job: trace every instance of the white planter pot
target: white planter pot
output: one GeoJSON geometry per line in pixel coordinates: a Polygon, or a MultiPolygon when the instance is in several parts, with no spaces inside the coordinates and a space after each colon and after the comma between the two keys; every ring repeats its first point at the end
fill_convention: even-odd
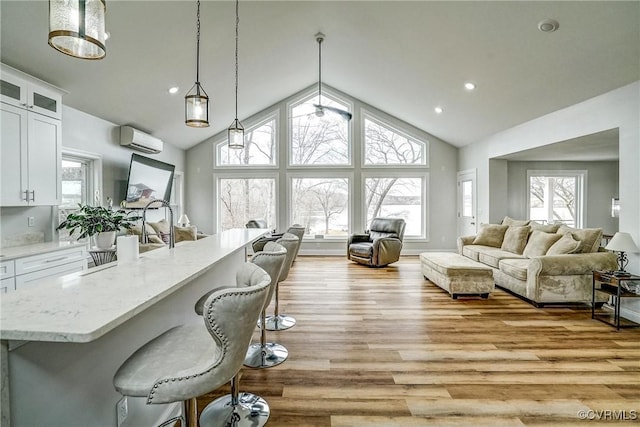
{"type": "Polygon", "coordinates": [[[94,236],[95,240],[95,246],[99,249],[109,249],[113,247],[115,241],[116,235],[116,231],[111,231],[105,232],[98,233],[94,236]]]}

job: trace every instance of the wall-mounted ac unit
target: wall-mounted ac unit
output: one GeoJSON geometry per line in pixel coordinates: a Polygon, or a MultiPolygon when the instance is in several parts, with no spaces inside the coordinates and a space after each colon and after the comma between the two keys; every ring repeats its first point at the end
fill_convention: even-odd
{"type": "Polygon", "coordinates": [[[129,126],[120,126],[120,144],[123,146],[127,146],[133,149],[148,153],[160,153],[163,148],[163,141],[146,133],[129,126]]]}

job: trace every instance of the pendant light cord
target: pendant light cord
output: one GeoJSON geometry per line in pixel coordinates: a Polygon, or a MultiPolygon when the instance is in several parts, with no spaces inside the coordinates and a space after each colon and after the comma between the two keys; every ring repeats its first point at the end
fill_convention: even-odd
{"type": "Polygon", "coordinates": [[[197,60],[196,79],[196,83],[198,87],[197,89],[199,94],[199,65],[200,61],[199,59],[200,37],[200,0],[198,0],[197,3],[197,60]]]}
{"type": "Polygon", "coordinates": [[[323,40],[320,36],[317,40],[319,45],[319,57],[318,66],[319,70],[318,75],[319,75],[318,88],[318,105],[322,104],[321,99],[321,95],[322,83],[321,74],[322,66],[321,68],[322,60],[322,56],[321,51],[322,51],[321,47],[323,40]]]}
{"type": "Polygon", "coordinates": [[[239,21],[239,2],[240,1],[236,0],[236,14],[235,37],[235,118],[237,122],[238,116],[238,37],[239,31],[238,33],[239,21]]]}

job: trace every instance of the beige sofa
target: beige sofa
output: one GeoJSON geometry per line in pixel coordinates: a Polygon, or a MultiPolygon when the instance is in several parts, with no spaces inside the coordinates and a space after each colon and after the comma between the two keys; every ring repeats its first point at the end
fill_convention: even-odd
{"type": "MultiPolygon", "coordinates": [[[[139,238],[139,252],[142,253],[155,249],[163,247],[168,243],[169,229],[169,223],[164,219],[157,222],[147,222],[145,225],[148,243],[141,243],[141,225],[136,225],[127,230],[127,234],[132,235],[137,235],[139,238]]],[[[196,240],[207,236],[203,234],[198,234],[196,226],[179,227],[175,225],[174,229],[175,237],[175,243],[183,241],[196,240]]]]}
{"type": "Polygon", "coordinates": [[[483,224],[477,236],[458,237],[457,245],[459,254],[488,266],[493,270],[493,277],[496,285],[517,295],[539,307],[547,304],[570,303],[590,303],[592,299],[592,270],[615,270],[617,266],[615,255],[600,248],[602,229],[576,229],[557,224],[545,225],[527,221],[520,221],[506,217],[501,224],[483,224]]]}

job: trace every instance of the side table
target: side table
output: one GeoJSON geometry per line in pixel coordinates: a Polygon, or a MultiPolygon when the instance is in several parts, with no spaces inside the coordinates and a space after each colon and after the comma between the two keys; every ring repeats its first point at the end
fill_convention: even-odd
{"type": "Polygon", "coordinates": [[[115,247],[110,249],[90,249],[89,252],[92,258],[95,265],[96,266],[111,262],[116,260],[116,251],[115,247]]]}
{"type": "Polygon", "coordinates": [[[627,298],[640,298],[640,293],[631,292],[626,284],[631,284],[640,287],[640,276],[630,274],[624,276],[616,275],[609,271],[593,271],[592,304],[592,318],[616,327],[616,329],[627,328],[640,327],[640,324],[624,318],[620,318],[620,308],[622,299],[627,298]],[[607,310],[601,309],[596,310],[595,303],[595,298],[596,292],[601,292],[609,295],[613,297],[614,309],[613,313],[607,310]]]}

